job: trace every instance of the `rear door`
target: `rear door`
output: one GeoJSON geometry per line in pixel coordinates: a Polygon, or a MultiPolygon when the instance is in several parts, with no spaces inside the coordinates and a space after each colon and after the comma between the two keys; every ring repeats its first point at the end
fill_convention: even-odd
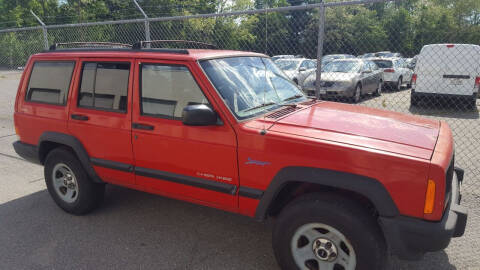
{"type": "Polygon", "coordinates": [[[182,123],[182,111],[187,105],[206,104],[215,110],[215,104],[211,102],[212,98],[207,92],[203,92],[201,82],[195,79],[194,71],[196,66],[190,62],[159,60],[136,60],[137,75],[134,94],[133,121],[133,145],[136,164],[135,171],[137,184],[142,185],[145,189],[169,196],[204,203],[222,208],[235,209],[238,203],[235,196],[238,185],[238,172],[236,148],[236,137],[233,129],[227,122],[220,120],[217,125],[207,126],[187,126],[182,123]]]}
{"type": "Polygon", "coordinates": [[[70,133],[80,140],[90,157],[95,170],[104,181],[127,186],[134,184],[133,163],[133,156],[131,138],[131,109],[133,73],[131,71],[133,60],[122,58],[118,59],[86,58],[80,60],[80,72],[78,72],[76,82],[74,87],[75,91],[70,107],[68,127],[70,133]]]}

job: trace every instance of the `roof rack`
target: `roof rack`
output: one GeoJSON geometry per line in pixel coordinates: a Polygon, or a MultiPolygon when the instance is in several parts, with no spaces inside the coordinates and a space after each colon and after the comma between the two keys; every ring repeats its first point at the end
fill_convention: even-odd
{"type": "Polygon", "coordinates": [[[62,47],[65,49],[86,48],[132,48],[132,45],[128,44],[121,43],[105,42],[69,42],[65,43],[56,43],[51,45],[49,49],[51,51],[56,50],[62,47]]]}
{"type": "Polygon", "coordinates": [[[197,45],[210,49],[218,49],[216,45],[208,43],[194,41],[184,40],[153,40],[149,41],[140,41],[136,43],[133,45],[133,49],[141,49],[145,48],[145,45],[159,43],[164,43],[183,44],[197,45]]]}

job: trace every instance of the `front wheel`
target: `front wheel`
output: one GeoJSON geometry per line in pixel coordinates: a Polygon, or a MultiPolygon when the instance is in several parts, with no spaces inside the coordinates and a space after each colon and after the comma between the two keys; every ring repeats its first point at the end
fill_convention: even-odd
{"type": "Polygon", "coordinates": [[[376,96],[380,96],[382,92],[382,89],[383,85],[382,81],[379,81],[375,94],[376,96]]]}
{"type": "Polygon", "coordinates": [[[355,91],[353,95],[352,99],[354,103],[358,103],[361,99],[361,92],[362,88],[360,84],[357,84],[356,89],[355,87],[355,91]]]}
{"type": "Polygon", "coordinates": [[[356,202],[343,197],[332,194],[325,194],[313,193],[304,196],[287,205],[285,209],[281,212],[274,226],[273,233],[273,247],[276,258],[282,269],[322,270],[326,269],[335,270],[379,270],[384,268],[387,260],[387,249],[381,230],[374,217],[368,210],[356,202]]]}

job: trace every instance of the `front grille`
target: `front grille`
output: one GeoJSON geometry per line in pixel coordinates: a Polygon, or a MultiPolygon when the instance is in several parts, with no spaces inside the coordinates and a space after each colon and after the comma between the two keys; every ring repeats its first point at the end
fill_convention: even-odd
{"type": "Polygon", "coordinates": [[[321,87],[332,87],[334,84],[334,82],[330,81],[322,81],[320,84],[321,87]]]}
{"type": "Polygon", "coordinates": [[[453,156],[449,166],[446,173],[445,195],[445,205],[447,204],[449,199],[451,195],[453,178],[454,174],[454,164],[455,156],[453,156]]]}

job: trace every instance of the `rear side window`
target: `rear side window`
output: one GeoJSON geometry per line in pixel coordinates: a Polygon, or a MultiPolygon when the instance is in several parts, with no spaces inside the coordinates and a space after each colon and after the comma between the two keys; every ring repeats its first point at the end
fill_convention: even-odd
{"type": "Polygon", "coordinates": [[[194,79],[187,67],[178,65],[143,64],[141,71],[141,113],[145,115],[178,120],[182,118],[182,113],[184,108],[189,105],[202,104],[209,104],[206,98],[194,79]]]}
{"type": "Polygon", "coordinates": [[[67,98],[70,84],[75,64],[73,61],[66,62],[66,61],[59,62],[47,61],[38,61],[40,62],[35,62],[31,73],[27,90],[26,99],[28,101],[52,104],[61,105],[65,105],[67,98]]]}
{"type": "Polygon", "coordinates": [[[127,102],[128,84],[130,67],[130,63],[117,63],[95,62],[88,62],[83,64],[82,71],[82,76],[78,100],[78,106],[81,107],[113,111],[126,112],[127,108],[127,102]]]}

